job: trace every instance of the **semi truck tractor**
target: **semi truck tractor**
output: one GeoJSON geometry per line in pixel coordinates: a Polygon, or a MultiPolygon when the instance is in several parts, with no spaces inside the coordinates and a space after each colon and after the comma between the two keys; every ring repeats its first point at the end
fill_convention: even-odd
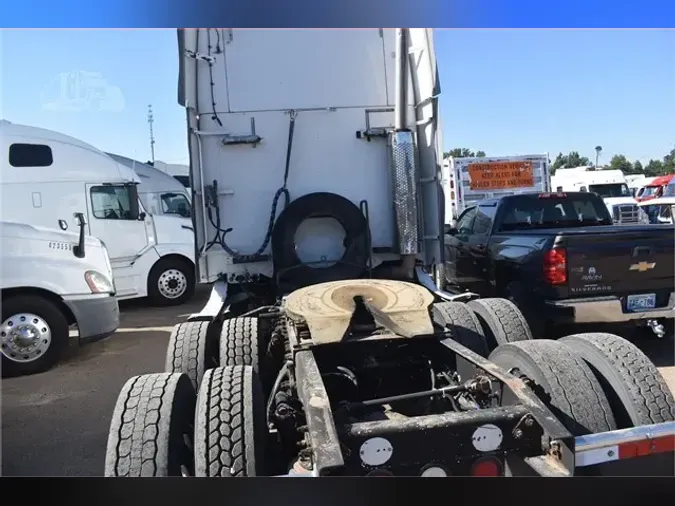
{"type": "Polygon", "coordinates": [[[309,30],[250,30],[225,28],[178,30],[179,102],[186,109],[197,279],[213,286],[205,308],[172,329],[163,371],[133,377],[123,386],[112,415],[105,464],[105,476],[296,477],[351,476],[477,476],[627,474],[659,474],[672,474],[675,402],[657,369],[640,351],[616,335],[592,333],[535,341],[520,311],[508,300],[465,293],[451,294],[441,290],[445,189],[442,183],[442,134],[439,113],[440,83],[431,29],[309,30]]]}

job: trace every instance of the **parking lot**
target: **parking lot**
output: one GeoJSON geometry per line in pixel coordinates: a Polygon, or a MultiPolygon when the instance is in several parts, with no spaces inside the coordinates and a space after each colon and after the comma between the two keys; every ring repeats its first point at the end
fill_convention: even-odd
{"type": "MultiPolygon", "coordinates": [[[[176,308],[148,308],[143,301],[121,303],[121,326],[116,334],[102,341],[71,350],[67,359],[57,368],[39,375],[2,380],[2,474],[8,476],[101,476],[103,472],[105,449],[110,418],[117,396],[124,382],[132,375],[163,371],[167,340],[173,325],[184,320],[186,316],[200,309],[208,297],[208,287],[202,287],[190,303],[176,308]]],[[[661,369],[671,389],[675,391],[675,375],[673,337],[669,336],[660,341],[655,338],[639,340],[641,347],[661,369]]]]}

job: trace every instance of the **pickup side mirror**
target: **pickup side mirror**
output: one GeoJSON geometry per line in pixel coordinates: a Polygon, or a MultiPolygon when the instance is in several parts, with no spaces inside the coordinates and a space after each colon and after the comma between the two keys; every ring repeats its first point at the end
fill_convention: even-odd
{"type": "Polygon", "coordinates": [[[144,221],[146,217],[146,213],[144,212],[140,212],[138,216],[138,221],[144,221]]]}

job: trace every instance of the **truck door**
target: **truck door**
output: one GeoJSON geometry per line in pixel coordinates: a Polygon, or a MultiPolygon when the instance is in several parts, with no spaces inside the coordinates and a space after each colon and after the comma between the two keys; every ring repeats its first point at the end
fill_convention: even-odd
{"type": "Polygon", "coordinates": [[[446,281],[451,285],[458,285],[462,287],[470,280],[466,279],[467,271],[467,263],[469,256],[468,242],[472,232],[474,219],[477,211],[477,207],[470,207],[461,214],[457,222],[454,234],[445,234],[445,251],[446,273],[446,281]]]}
{"type": "Polygon", "coordinates": [[[110,184],[87,184],[86,189],[88,196],[89,226],[90,234],[102,240],[106,244],[113,267],[121,267],[131,264],[148,244],[145,223],[140,218],[137,189],[136,185],[110,184]]]}
{"type": "Polygon", "coordinates": [[[477,208],[471,232],[466,243],[467,255],[466,261],[462,267],[466,283],[467,288],[482,295],[489,295],[492,291],[492,286],[490,282],[491,277],[488,253],[487,249],[488,241],[492,228],[496,211],[496,202],[488,204],[480,204],[477,208]]]}

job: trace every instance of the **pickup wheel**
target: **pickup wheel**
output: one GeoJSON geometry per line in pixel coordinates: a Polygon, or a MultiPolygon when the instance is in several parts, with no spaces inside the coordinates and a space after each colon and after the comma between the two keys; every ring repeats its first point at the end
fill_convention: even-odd
{"type": "Polygon", "coordinates": [[[69,342],[69,331],[68,322],[62,310],[50,300],[40,296],[27,294],[7,297],[2,300],[2,320],[0,324],[0,338],[2,357],[2,376],[14,376],[34,374],[48,370],[58,362],[69,342]]]}
{"type": "Polygon", "coordinates": [[[620,429],[671,421],[675,421],[675,400],[668,386],[657,368],[643,352],[624,338],[609,333],[584,333],[563,337],[560,341],[574,350],[590,367],[600,382],[610,403],[620,429]]]}
{"type": "Polygon", "coordinates": [[[261,347],[264,340],[261,336],[258,319],[253,317],[236,317],[224,321],[220,335],[220,366],[239,366],[250,365],[258,374],[261,358],[261,347]]]}
{"type": "Polygon", "coordinates": [[[160,373],[135,376],[128,380],[120,392],[115,407],[108,435],[104,473],[106,477],[139,477],[184,476],[193,475],[194,463],[192,447],[196,394],[187,375],[176,373],[160,373]]]}
{"type": "Polygon", "coordinates": [[[206,372],[198,396],[195,420],[195,475],[201,477],[260,476],[264,474],[264,455],[266,436],[265,404],[258,376],[252,367],[238,365],[211,369],[206,372]]]}
{"type": "Polygon", "coordinates": [[[531,331],[524,316],[521,312],[511,301],[500,298],[487,298],[469,301],[467,305],[477,316],[481,324],[486,337],[489,349],[493,350],[499,346],[508,343],[533,339],[531,331]]]}
{"type": "Polygon", "coordinates": [[[434,323],[452,332],[454,340],[482,357],[486,358],[489,353],[487,341],[480,322],[475,314],[466,304],[458,302],[440,302],[432,305],[432,315],[434,323]]]}
{"type": "Polygon", "coordinates": [[[200,321],[186,322],[175,325],[170,336],[165,361],[165,371],[173,373],[184,373],[189,377],[195,390],[197,390],[204,374],[207,369],[218,365],[217,344],[209,332],[210,322],[200,321]]]}
{"type": "Polygon", "coordinates": [[[490,354],[489,360],[509,371],[514,375],[523,374],[533,382],[533,389],[561,423],[575,436],[614,430],[617,426],[607,398],[598,380],[584,360],[575,353],[573,349],[560,342],[552,340],[534,340],[503,344],[490,354]]]}

